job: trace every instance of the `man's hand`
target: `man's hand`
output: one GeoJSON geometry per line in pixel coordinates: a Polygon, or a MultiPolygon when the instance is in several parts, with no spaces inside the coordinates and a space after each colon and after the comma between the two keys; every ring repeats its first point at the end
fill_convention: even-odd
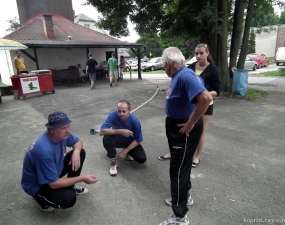
{"type": "Polygon", "coordinates": [[[189,124],[191,123],[187,122],[182,124],[177,124],[178,127],[182,127],[179,132],[181,134],[186,134],[187,138],[188,137],[191,130],[193,129],[194,125],[195,124],[189,124]]]}
{"type": "Polygon", "coordinates": [[[126,137],[132,136],[133,134],[133,132],[127,129],[122,129],[121,132],[122,135],[126,137]]]}
{"type": "Polygon", "coordinates": [[[123,160],[126,158],[126,154],[128,154],[123,150],[118,154],[117,158],[122,161],[123,160]]]}
{"type": "Polygon", "coordinates": [[[95,183],[99,181],[99,179],[93,175],[84,175],[83,178],[83,182],[87,184],[91,184],[95,183]]]}
{"type": "Polygon", "coordinates": [[[69,164],[70,166],[70,163],[72,167],[72,171],[77,171],[79,169],[81,161],[80,163],[80,151],[78,150],[74,150],[70,161],[69,164]]]}

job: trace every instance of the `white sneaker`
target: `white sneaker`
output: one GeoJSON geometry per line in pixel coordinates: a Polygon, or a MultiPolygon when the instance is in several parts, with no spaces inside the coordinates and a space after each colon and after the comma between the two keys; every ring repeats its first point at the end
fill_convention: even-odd
{"type": "Polygon", "coordinates": [[[129,161],[133,161],[134,160],[133,157],[128,154],[127,153],[126,159],[129,161]]]}
{"type": "Polygon", "coordinates": [[[173,215],[169,216],[166,221],[164,221],[158,225],[188,225],[189,223],[189,221],[187,215],[183,216],[185,217],[183,218],[176,217],[173,213],[173,215]]]}
{"type": "MultiPolygon", "coordinates": [[[[192,206],[193,204],[194,203],[192,198],[190,194],[187,200],[187,206],[192,206]]],[[[170,198],[168,199],[166,199],[165,202],[168,206],[172,206],[172,199],[170,198]]]]}
{"type": "Polygon", "coordinates": [[[88,189],[83,187],[81,187],[75,184],[73,188],[75,190],[76,194],[81,195],[87,194],[88,193],[88,189]]]}
{"type": "Polygon", "coordinates": [[[111,176],[116,176],[117,174],[117,163],[115,162],[111,162],[110,165],[110,171],[109,172],[111,176]]]}
{"type": "Polygon", "coordinates": [[[55,208],[53,208],[48,206],[44,208],[40,207],[40,210],[44,212],[49,212],[54,211],[55,208]]]}

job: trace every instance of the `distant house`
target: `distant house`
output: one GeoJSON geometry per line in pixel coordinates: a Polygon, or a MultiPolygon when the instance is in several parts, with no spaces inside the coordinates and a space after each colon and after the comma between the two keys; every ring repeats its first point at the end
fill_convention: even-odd
{"type": "Polygon", "coordinates": [[[79,14],[74,17],[74,23],[76,23],[90,29],[94,30],[103,34],[107,34],[104,30],[99,28],[95,26],[95,20],[94,20],[91,18],[83,14],[79,14]]]}

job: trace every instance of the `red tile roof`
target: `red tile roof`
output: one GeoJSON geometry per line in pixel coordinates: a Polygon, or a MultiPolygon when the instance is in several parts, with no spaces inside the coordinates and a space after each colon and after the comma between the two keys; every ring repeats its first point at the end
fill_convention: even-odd
{"type": "Polygon", "coordinates": [[[135,44],[123,42],[114,38],[96,31],[86,28],[67,19],[61,15],[57,14],[45,13],[39,13],[38,15],[32,18],[26,22],[23,26],[9,34],[4,37],[3,38],[17,41],[30,47],[34,46],[37,47],[58,47],[62,46],[67,47],[122,47],[130,46],[137,47],[141,47],[141,44],[135,44]],[[54,32],[54,39],[49,39],[45,36],[44,32],[42,16],[45,14],[52,15],[53,26],[54,32]],[[72,37],[69,42],[67,36],[71,36],[72,37]]]}

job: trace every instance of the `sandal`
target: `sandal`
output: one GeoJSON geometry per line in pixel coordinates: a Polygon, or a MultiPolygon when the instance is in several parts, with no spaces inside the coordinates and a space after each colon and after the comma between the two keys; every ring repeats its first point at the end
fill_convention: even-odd
{"type": "Polygon", "coordinates": [[[198,163],[192,162],[192,168],[194,168],[198,167],[198,166],[200,162],[200,158],[198,163]]]}
{"type": "Polygon", "coordinates": [[[157,158],[162,161],[169,160],[171,159],[171,157],[167,158],[163,156],[161,156],[157,158]]]}

